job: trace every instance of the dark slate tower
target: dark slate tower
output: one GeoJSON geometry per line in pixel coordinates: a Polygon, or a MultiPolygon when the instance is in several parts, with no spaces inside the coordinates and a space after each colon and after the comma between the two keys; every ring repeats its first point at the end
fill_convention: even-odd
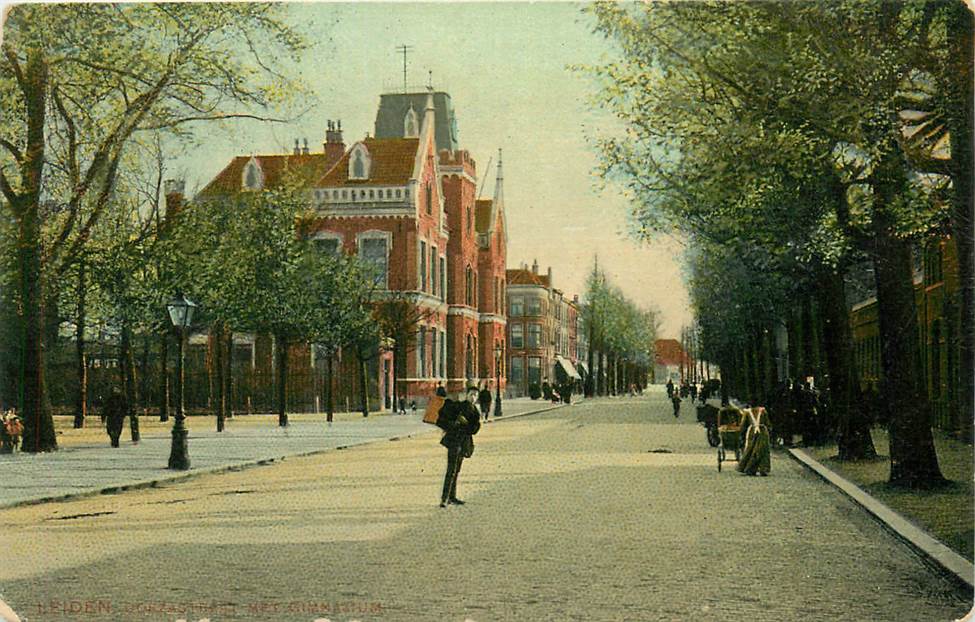
{"type": "MultiPolygon", "coordinates": [[[[414,93],[388,93],[381,95],[380,104],[375,123],[375,138],[400,138],[407,137],[407,129],[410,125],[409,118],[411,113],[416,116],[421,124],[429,92],[418,92],[414,93]]],[[[435,143],[438,151],[447,150],[452,153],[458,149],[458,137],[455,118],[449,94],[442,92],[433,92],[435,116],[435,143]]]]}

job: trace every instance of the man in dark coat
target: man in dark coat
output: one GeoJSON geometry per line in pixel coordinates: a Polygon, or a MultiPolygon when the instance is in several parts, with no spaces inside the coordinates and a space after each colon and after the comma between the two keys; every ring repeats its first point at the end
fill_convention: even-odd
{"type": "Polygon", "coordinates": [[[119,440],[124,424],[127,409],[124,397],[118,389],[113,389],[105,402],[103,408],[103,412],[106,418],[106,425],[108,434],[110,437],[112,447],[119,447],[119,440]]]}
{"type": "Polygon", "coordinates": [[[481,414],[486,422],[489,416],[492,402],[492,396],[486,382],[485,382],[478,394],[478,405],[480,406],[481,414]]]}
{"type": "Polygon", "coordinates": [[[478,396],[478,389],[472,386],[468,388],[465,401],[458,402],[447,400],[439,413],[437,424],[445,432],[440,442],[449,451],[440,507],[445,508],[447,504],[464,505],[463,501],[457,498],[456,493],[457,478],[464,458],[473,455],[473,435],[480,430],[480,416],[474,404],[478,396]]]}
{"type": "Polygon", "coordinates": [[[675,393],[671,399],[673,407],[673,414],[675,418],[678,418],[681,405],[681,399],[679,395],[675,393]]]}
{"type": "Polygon", "coordinates": [[[672,380],[673,379],[668,379],[667,384],[666,382],[666,387],[668,398],[672,398],[674,393],[674,384],[672,380]]]}

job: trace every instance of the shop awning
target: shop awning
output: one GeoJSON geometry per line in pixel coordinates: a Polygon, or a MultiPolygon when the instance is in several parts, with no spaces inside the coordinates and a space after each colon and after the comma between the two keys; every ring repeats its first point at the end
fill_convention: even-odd
{"type": "Polygon", "coordinates": [[[570,361],[561,356],[557,356],[556,359],[557,364],[562,368],[569,378],[576,380],[580,380],[582,379],[570,361]]]}
{"type": "Polygon", "coordinates": [[[576,368],[581,371],[582,374],[589,375],[589,370],[587,366],[584,362],[581,361],[576,364],[576,368]]]}

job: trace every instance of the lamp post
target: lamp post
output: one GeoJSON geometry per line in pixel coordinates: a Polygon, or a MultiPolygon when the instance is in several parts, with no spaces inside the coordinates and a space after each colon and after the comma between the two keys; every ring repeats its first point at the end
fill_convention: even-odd
{"type": "Polygon", "coordinates": [[[496,392],[494,408],[494,417],[497,418],[502,416],[502,400],[500,388],[500,378],[501,364],[503,357],[503,347],[499,344],[495,346],[496,366],[496,392]]]}
{"type": "Polygon", "coordinates": [[[190,466],[187,441],[187,430],[184,423],[184,350],[183,343],[186,329],[191,325],[193,313],[197,305],[187,299],[180,293],[166,305],[172,322],[178,333],[176,410],[172,436],[171,452],[167,468],[177,470],[188,470],[190,466]]]}

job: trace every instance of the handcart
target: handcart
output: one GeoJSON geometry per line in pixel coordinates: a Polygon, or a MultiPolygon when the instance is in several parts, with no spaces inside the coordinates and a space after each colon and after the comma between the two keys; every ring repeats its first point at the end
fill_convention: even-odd
{"type": "Polygon", "coordinates": [[[740,436],[743,412],[733,406],[725,406],[718,411],[716,420],[718,437],[717,456],[718,473],[722,471],[722,462],[729,460],[727,453],[733,450],[736,463],[740,459],[741,451],[741,441],[740,436]]]}

